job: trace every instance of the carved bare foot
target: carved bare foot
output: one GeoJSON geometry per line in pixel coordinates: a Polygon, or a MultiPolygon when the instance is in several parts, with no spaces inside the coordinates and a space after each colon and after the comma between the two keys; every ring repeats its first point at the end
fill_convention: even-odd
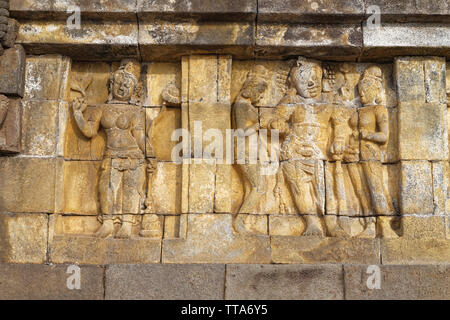
{"type": "Polygon", "coordinates": [[[239,213],[246,214],[252,214],[256,212],[258,208],[259,202],[262,195],[262,194],[258,192],[256,188],[255,188],[251,190],[251,191],[245,199],[239,211],[239,213]]]}
{"type": "Polygon", "coordinates": [[[96,237],[101,238],[106,238],[112,235],[114,231],[114,225],[113,220],[105,220],[100,228],[96,233],[96,237]]]}
{"type": "Polygon", "coordinates": [[[253,215],[249,215],[239,214],[235,217],[234,218],[233,225],[235,232],[236,232],[243,235],[252,235],[263,234],[258,225],[256,220],[257,216],[253,215]]]}
{"type": "Polygon", "coordinates": [[[132,223],[130,222],[123,222],[121,227],[117,233],[115,237],[117,238],[124,239],[129,239],[131,236],[132,227],[132,223]]]}
{"type": "Polygon", "coordinates": [[[325,235],[324,229],[318,217],[307,217],[306,219],[306,223],[307,227],[304,233],[303,232],[303,236],[319,236],[324,237],[325,235]]]}

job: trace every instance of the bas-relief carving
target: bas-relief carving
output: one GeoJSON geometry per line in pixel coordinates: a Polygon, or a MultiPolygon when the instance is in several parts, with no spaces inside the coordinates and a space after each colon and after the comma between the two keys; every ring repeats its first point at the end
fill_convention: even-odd
{"type": "MultiPolygon", "coordinates": [[[[75,120],[80,130],[88,139],[97,135],[100,130],[104,130],[106,134],[106,147],[102,162],[99,183],[99,195],[101,211],[99,218],[102,224],[101,228],[97,231],[96,236],[103,238],[111,236],[115,232],[114,223],[120,224],[120,228],[114,235],[118,238],[130,238],[132,230],[132,226],[140,223],[140,215],[144,214],[145,204],[146,163],[145,156],[145,113],[140,104],[142,87],[140,82],[141,70],[139,63],[135,61],[123,61],[120,68],[111,76],[108,101],[104,104],[96,106],[87,118],[84,113],[88,106],[82,97],[77,99],[72,104],[75,120]]],[[[153,235],[153,230],[142,230],[140,235],[149,236],[153,235]]],[[[158,224],[158,219],[154,216],[154,221],[158,224]]]]}
{"type": "Polygon", "coordinates": [[[260,164],[251,164],[249,160],[250,143],[257,143],[258,139],[258,132],[260,127],[259,118],[259,111],[255,106],[260,100],[267,87],[268,70],[263,66],[257,65],[248,73],[247,78],[233,106],[232,113],[232,120],[234,129],[245,139],[245,164],[236,164],[235,166],[240,175],[244,191],[244,198],[239,210],[239,214],[234,218],[234,226],[235,230],[242,233],[249,232],[253,229],[252,216],[247,214],[253,214],[257,211],[266,192],[265,176],[261,175],[261,168],[260,164]]]}
{"type": "MultiPolygon", "coordinates": [[[[382,150],[389,138],[389,125],[383,83],[383,73],[380,67],[374,66],[367,67],[362,76],[358,74],[355,67],[349,64],[327,64],[323,68],[321,62],[300,57],[288,76],[288,88],[286,94],[277,105],[273,116],[267,128],[279,130],[283,140],[281,145],[280,166],[277,185],[273,192],[281,194],[283,187],[288,190],[288,196],[295,207],[295,211],[301,214],[306,228],[302,235],[335,236],[351,236],[372,237],[376,235],[376,215],[394,215],[395,211],[389,194],[382,163],[382,150]],[[325,208],[325,197],[328,203],[325,208]]],[[[240,212],[253,213],[256,201],[252,201],[253,206],[249,209],[245,196],[240,212]]],[[[289,205],[281,199],[280,214],[290,214],[289,205]]],[[[253,123],[247,121],[255,109],[250,109],[248,113],[240,113],[242,123],[253,123]]],[[[247,218],[247,226],[244,219],[238,220],[246,231],[251,230],[251,219],[247,218]]],[[[235,103],[234,117],[239,115],[236,109],[240,102],[239,95],[235,103]]],[[[242,180],[247,180],[248,174],[240,169],[242,180]]],[[[262,195],[269,190],[258,192],[262,195]]],[[[283,77],[282,73],[277,80],[283,77]]]]}
{"type": "MultiPolygon", "coordinates": [[[[277,216],[299,214],[304,224],[302,236],[375,236],[375,215],[393,215],[394,211],[386,184],[385,174],[380,154],[389,137],[382,69],[376,66],[367,67],[362,75],[354,64],[328,64],[300,57],[293,66],[277,75],[270,74],[274,71],[258,64],[250,69],[232,107],[232,129],[249,129],[275,129],[281,132],[280,166],[273,186],[269,188],[266,178],[260,175],[259,165],[246,164],[233,164],[239,175],[243,191],[243,198],[234,219],[234,230],[239,233],[258,233],[254,214],[262,213],[262,203],[269,192],[281,200],[277,216]],[[280,102],[273,106],[274,112],[263,126],[260,117],[258,103],[267,92],[270,80],[275,78],[284,95],[280,102]]],[[[178,110],[181,104],[179,88],[170,81],[161,92],[162,108],[157,117],[146,122],[140,99],[140,66],[135,62],[124,61],[111,78],[108,103],[90,107],[86,113],[87,105],[82,99],[76,99],[73,104],[75,118],[78,126],[86,137],[91,138],[101,131],[106,133],[106,148],[102,162],[98,194],[100,202],[102,227],[95,234],[100,237],[130,238],[132,226],[139,226],[141,236],[154,238],[162,235],[161,220],[156,214],[164,197],[153,197],[153,185],[159,170],[163,169],[159,158],[145,159],[145,155],[155,157],[154,149],[159,142],[159,132],[165,129],[157,124],[175,121],[174,127],[180,127],[180,116],[170,116],[170,111],[178,110]]],[[[252,137],[246,136],[246,146],[252,137]]]]}

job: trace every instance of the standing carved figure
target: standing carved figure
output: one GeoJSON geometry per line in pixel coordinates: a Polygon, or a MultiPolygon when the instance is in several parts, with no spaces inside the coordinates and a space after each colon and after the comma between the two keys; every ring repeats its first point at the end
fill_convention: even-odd
{"type": "Polygon", "coordinates": [[[292,69],[289,77],[290,89],[286,96],[282,99],[276,109],[276,115],[269,125],[271,129],[279,130],[280,136],[285,138],[281,146],[281,177],[286,181],[297,209],[302,214],[306,214],[305,218],[307,227],[304,235],[317,235],[324,236],[325,232],[322,219],[324,211],[323,161],[327,160],[328,152],[332,155],[340,155],[344,152],[345,143],[341,128],[343,122],[336,107],[326,102],[322,94],[322,67],[320,61],[310,60],[300,57],[297,62],[297,66],[292,69]]]}
{"type": "MultiPolygon", "coordinates": [[[[233,106],[232,117],[234,125],[238,135],[245,139],[245,163],[240,163],[243,159],[236,165],[244,187],[244,199],[239,211],[240,214],[252,214],[256,212],[266,191],[265,178],[261,173],[261,167],[259,163],[250,163],[250,148],[257,152],[258,141],[259,119],[259,113],[258,108],[254,106],[259,102],[268,86],[268,71],[264,66],[256,65],[248,74],[245,82],[233,106]]],[[[251,230],[251,216],[240,216],[238,215],[235,220],[235,230],[243,232],[251,230]]]]}
{"type": "Polygon", "coordinates": [[[393,205],[386,187],[383,180],[381,157],[381,147],[387,143],[389,138],[389,125],[387,109],[384,104],[383,93],[383,81],[382,72],[380,68],[376,66],[372,66],[366,69],[358,85],[361,102],[363,106],[359,110],[359,129],[361,141],[360,146],[360,156],[362,169],[369,193],[370,199],[363,201],[363,211],[368,212],[372,211],[378,215],[385,215],[394,213],[393,205]],[[371,203],[371,210],[364,207],[371,203]]]}
{"type": "Polygon", "coordinates": [[[142,212],[145,195],[145,185],[146,169],[144,151],[145,153],[145,115],[143,110],[139,105],[139,101],[142,87],[139,81],[141,69],[137,61],[123,60],[119,69],[112,76],[110,82],[110,95],[106,104],[94,106],[91,112],[84,113],[88,107],[83,98],[76,99],[73,103],[74,116],[77,124],[82,133],[88,138],[96,136],[102,127],[106,133],[106,148],[103,159],[99,183],[99,193],[101,212],[99,218],[102,223],[101,227],[95,235],[104,239],[114,234],[114,222],[120,223],[121,227],[115,235],[118,238],[130,238],[132,231],[132,226],[139,223],[139,216],[142,212]]]}

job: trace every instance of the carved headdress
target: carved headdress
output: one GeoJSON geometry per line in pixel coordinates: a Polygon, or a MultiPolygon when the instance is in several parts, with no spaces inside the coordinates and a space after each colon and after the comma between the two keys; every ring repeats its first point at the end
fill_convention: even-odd
{"type": "Polygon", "coordinates": [[[262,93],[267,87],[269,82],[270,76],[269,71],[264,66],[260,65],[256,65],[248,72],[246,80],[244,83],[241,92],[241,96],[247,98],[251,95],[251,91],[257,89],[262,93]]]}
{"type": "Polygon", "coordinates": [[[291,69],[288,80],[290,87],[293,87],[293,79],[299,77],[303,72],[308,71],[309,71],[315,67],[316,67],[322,68],[322,64],[321,61],[317,60],[309,59],[305,57],[301,56],[299,56],[293,68],[291,69]]]}
{"type": "Polygon", "coordinates": [[[383,77],[383,73],[380,67],[376,66],[377,65],[372,65],[367,68],[364,72],[362,76],[360,81],[364,81],[368,83],[368,84],[372,86],[376,86],[378,90],[378,92],[375,103],[380,104],[384,104],[384,100],[383,77]]]}
{"type": "Polygon", "coordinates": [[[141,74],[141,65],[137,60],[127,59],[122,60],[119,68],[116,72],[111,74],[110,81],[109,90],[110,94],[108,100],[109,101],[113,101],[113,94],[114,76],[118,73],[123,73],[132,79],[135,85],[135,89],[129,102],[137,105],[141,103],[143,86],[140,80],[141,74]]]}

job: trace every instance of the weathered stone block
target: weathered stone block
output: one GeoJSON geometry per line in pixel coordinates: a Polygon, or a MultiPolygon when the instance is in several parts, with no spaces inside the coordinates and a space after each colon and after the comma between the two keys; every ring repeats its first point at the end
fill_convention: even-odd
{"type": "Polygon", "coordinates": [[[0,212],[54,212],[55,204],[55,175],[57,163],[61,160],[51,159],[23,158],[15,158],[5,157],[0,159],[0,187],[0,212]]]}
{"type": "Polygon", "coordinates": [[[52,216],[51,221],[51,234],[56,235],[65,235],[72,236],[77,235],[92,236],[100,228],[101,224],[99,221],[97,216],[59,215],[55,216],[52,216]]]}
{"type": "Polygon", "coordinates": [[[57,188],[62,188],[63,196],[63,203],[62,212],[86,215],[94,215],[98,213],[100,208],[98,197],[98,191],[99,173],[101,162],[99,161],[64,161],[64,178],[63,185],[57,188]]]}
{"type": "Polygon", "coordinates": [[[446,215],[446,209],[447,203],[449,199],[449,189],[448,180],[449,174],[448,176],[449,163],[446,161],[439,162],[432,162],[433,186],[433,190],[434,206],[435,208],[434,213],[437,215],[446,215]]]}
{"type": "Polygon", "coordinates": [[[181,179],[182,169],[181,165],[167,162],[158,162],[154,173],[152,176],[152,180],[149,185],[151,187],[149,195],[152,199],[152,203],[149,210],[151,213],[166,214],[177,214],[181,213],[181,193],[182,183],[181,179]]]}
{"type": "Polygon", "coordinates": [[[255,36],[255,28],[254,23],[243,21],[237,22],[213,21],[197,21],[194,19],[185,19],[181,21],[163,20],[159,18],[141,21],[139,25],[139,42],[140,52],[144,61],[172,61],[178,59],[183,55],[196,54],[211,54],[211,48],[215,48],[213,53],[232,55],[238,58],[248,58],[253,57],[253,47],[255,36]]]}
{"type": "Polygon", "coordinates": [[[400,209],[402,214],[434,214],[433,191],[433,187],[431,163],[427,161],[402,161],[400,168],[400,209]]]}
{"type": "Polygon", "coordinates": [[[335,300],[344,298],[343,273],[342,266],[338,265],[322,265],[314,266],[292,265],[227,265],[225,299],[230,300],[310,300],[332,299],[335,300]]]}
{"type": "Polygon", "coordinates": [[[68,279],[73,273],[67,273],[69,266],[61,265],[28,265],[0,265],[0,299],[17,300],[28,300],[32,299],[43,300],[61,300],[66,299],[71,300],[80,299],[99,300],[103,299],[104,291],[103,283],[104,273],[104,269],[99,266],[80,266],[80,290],[76,289],[70,290],[67,285],[68,279]]]}
{"type": "Polygon", "coordinates": [[[388,108],[389,132],[389,138],[387,143],[381,150],[381,161],[384,163],[397,163],[399,160],[399,153],[398,151],[399,145],[398,141],[399,137],[398,132],[398,108],[388,108]]]}
{"type": "Polygon", "coordinates": [[[426,217],[418,217],[408,216],[406,217],[401,217],[400,227],[402,231],[401,234],[403,238],[408,239],[445,239],[445,221],[444,217],[440,216],[426,217]]]}
{"type": "Polygon", "coordinates": [[[269,234],[272,236],[301,236],[306,228],[305,222],[302,217],[298,216],[291,216],[269,216],[269,234]]]}
{"type": "Polygon", "coordinates": [[[380,7],[382,12],[383,21],[390,22],[407,22],[411,21],[424,22],[431,22],[435,23],[448,21],[446,19],[450,13],[450,8],[447,2],[443,1],[411,0],[398,0],[394,1],[390,0],[364,0],[367,9],[370,5],[376,5],[380,7]]]}
{"type": "Polygon", "coordinates": [[[114,300],[123,299],[190,300],[218,300],[223,299],[225,276],[225,265],[113,265],[106,268],[106,294],[105,298],[114,300]]]}
{"type": "Polygon", "coordinates": [[[1,42],[3,47],[11,48],[13,47],[17,38],[18,33],[20,25],[18,21],[14,19],[8,19],[8,24],[7,28],[6,33],[1,42]]]}
{"type": "Polygon", "coordinates": [[[447,107],[443,104],[428,104],[406,103],[401,102],[399,106],[399,155],[401,160],[443,160],[448,159],[448,154],[447,115],[447,107]]]}
{"type": "Polygon", "coordinates": [[[25,89],[24,98],[28,100],[52,100],[65,99],[67,92],[66,93],[67,86],[63,83],[66,78],[67,79],[70,68],[70,60],[59,55],[45,55],[43,56],[31,56],[26,59],[25,84],[25,89]]]}
{"type": "Polygon", "coordinates": [[[48,216],[44,214],[0,214],[0,262],[7,263],[42,263],[46,262],[48,227],[48,216]]]}
{"type": "Polygon", "coordinates": [[[261,236],[241,235],[234,233],[232,225],[232,215],[224,214],[206,214],[204,215],[192,214],[188,216],[187,238],[174,240],[170,239],[163,240],[162,263],[270,263],[269,240],[269,236],[261,236]]]}
{"type": "Polygon", "coordinates": [[[58,101],[39,101],[25,100],[22,102],[23,106],[22,141],[23,149],[23,153],[27,155],[40,156],[55,156],[59,132],[58,130],[59,124],[59,109],[61,105],[58,101]]]}
{"type": "Polygon", "coordinates": [[[1,103],[0,110],[0,153],[18,153],[22,151],[22,103],[20,99],[16,98],[12,98],[10,99],[5,96],[0,96],[1,103]]]}
{"type": "Polygon", "coordinates": [[[365,14],[364,9],[364,0],[348,0],[340,1],[320,0],[312,2],[269,0],[258,0],[258,21],[268,21],[294,23],[302,22],[311,23],[332,23],[330,22],[341,23],[360,22],[363,18],[365,14]]]}
{"type": "Polygon", "coordinates": [[[23,97],[24,95],[25,73],[25,58],[26,54],[22,46],[17,45],[12,48],[5,50],[4,54],[0,58],[0,93],[5,94],[18,96],[23,97]]]}
{"type": "Polygon", "coordinates": [[[214,212],[215,177],[216,171],[216,166],[204,163],[199,164],[194,164],[190,165],[189,186],[189,213],[210,213],[214,212]]]}
{"type": "Polygon", "coordinates": [[[320,57],[322,59],[336,60],[353,61],[359,56],[363,44],[361,27],[358,25],[351,26],[343,25],[324,25],[314,26],[303,24],[284,24],[260,23],[257,28],[255,52],[258,57],[265,57],[269,58],[299,55],[320,57]]]}
{"type": "Polygon", "coordinates": [[[107,61],[116,60],[124,58],[138,58],[138,26],[136,22],[122,21],[119,23],[113,20],[100,21],[88,20],[83,20],[80,31],[75,28],[71,29],[67,28],[66,20],[67,18],[66,8],[64,12],[65,19],[52,21],[40,20],[28,20],[21,23],[17,39],[17,43],[22,44],[28,54],[39,55],[49,53],[56,53],[75,58],[83,57],[83,61],[107,61]]]}
{"type": "Polygon", "coordinates": [[[176,130],[181,129],[181,109],[168,107],[160,111],[159,108],[146,108],[147,129],[148,135],[146,152],[148,157],[155,157],[157,160],[170,161],[178,160],[176,158],[172,159],[172,153],[174,149],[180,141],[172,141],[172,136],[176,130]]]}
{"type": "MultiPolygon", "coordinates": [[[[75,3],[80,9],[84,18],[99,18],[117,20],[115,19],[131,20],[136,17],[136,0],[110,0],[106,1],[102,0],[80,0],[75,3]]],[[[43,19],[48,18],[49,15],[54,18],[68,18],[67,9],[73,2],[62,1],[44,0],[37,3],[32,0],[17,0],[15,1],[11,1],[10,7],[11,15],[18,18],[25,19],[43,19]]]]}
{"type": "Polygon", "coordinates": [[[271,247],[272,261],[275,263],[300,263],[305,264],[328,263],[361,263],[376,264],[380,262],[379,249],[379,243],[378,239],[364,239],[352,238],[348,239],[340,238],[299,237],[281,237],[275,236],[271,238],[271,247]]]}
{"type": "MultiPolygon", "coordinates": [[[[427,18],[434,19],[433,24],[409,23],[382,23],[381,28],[368,28],[364,22],[363,27],[364,50],[361,57],[361,61],[372,61],[375,59],[388,61],[396,57],[406,55],[441,56],[450,57],[450,36],[450,27],[446,24],[442,24],[436,25],[438,18],[434,15],[427,18]]],[[[444,15],[442,19],[448,20],[448,16],[444,15]]],[[[382,11],[382,20],[386,17],[382,11]]],[[[398,17],[393,18],[398,20],[398,17]]]]}
{"type": "Polygon", "coordinates": [[[158,106],[162,106],[163,102],[161,95],[162,91],[169,83],[173,83],[177,88],[181,88],[181,65],[178,63],[150,63],[146,65],[145,82],[147,91],[145,90],[146,94],[144,102],[144,106],[149,106],[153,107],[158,106]]]}
{"type": "Polygon", "coordinates": [[[440,299],[447,300],[450,296],[450,267],[447,265],[424,265],[402,266],[395,265],[389,266],[379,266],[380,270],[380,289],[369,289],[367,283],[373,284],[370,278],[373,272],[368,272],[368,266],[350,265],[344,265],[345,293],[346,299],[355,300],[379,300],[383,299],[396,300],[405,300],[416,299],[420,300],[427,299],[440,299]]]}
{"type": "Polygon", "coordinates": [[[199,18],[211,20],[228,20],[237,21],[246,20],[250,21],[256,17],[257,7],[257,0],[223,0],[215,1],[193,0],[185,1],[181,0],[177,0],[170,2],[163,0],[158,0],[150,2],[143,0],[138,0],[138,14],[139,18],[146,19],[157,17],[163,17],[172,18],[176,17],[191,18],[199,18]]]}
{"type": "Polygon", "coordinates": [[[161,241],[142,238],[134,238],[126,240],[118,239],[100,239],[92,236],[66,235],[54,235],[49,241],[49,258],[51,263],[70,263],[93,264],[103,264],[160,263],[161,241]]]}
{"type": "Polygon", "coordinates": [[[401,238],[397,239],[381,239],[381,253],[383,264],[427,264],[448,263],[450,260],[450,241],[445,239],[416,239],[401,238]]]}

